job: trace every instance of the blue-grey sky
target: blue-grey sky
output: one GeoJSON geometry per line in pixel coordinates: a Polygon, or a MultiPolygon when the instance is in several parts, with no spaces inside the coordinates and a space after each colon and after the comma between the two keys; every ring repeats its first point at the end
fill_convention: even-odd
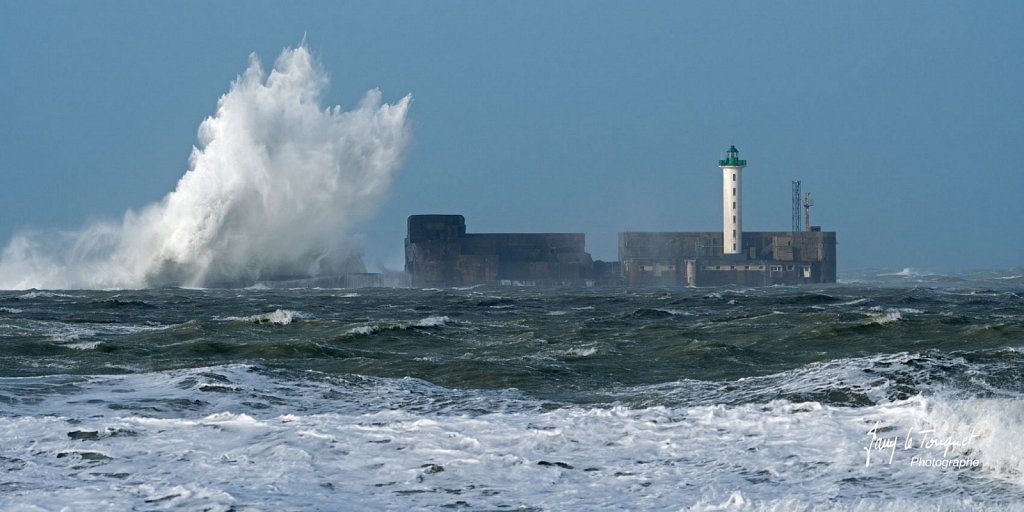
{"type": "Polygon", "coordinates": [[[594,257],[615,260],[617,231],[701,231],[721,229],[721,172],[715,162],[732,143],[746,160],[744,210],[746,231],[790,229],[790,180],[799,179],[816,200],[811,222],[838,232],[840,272],[869,267],[959,270],[1024,266],[1024,179],[1017,149],[1024,138],[1024,2],[675,2],[524,1],[506,2],[33,2],[0,1],[0,245],[22,228],[72,229],[92,219],[117,217],[163,198],[187,168],[197,128],[255,52],[269,68],[282,49],[306,39],[333,80],[324,103],[353,107],[367,89],[377,88],[392,102],[411,92],[414,144],[388,198],[373,221],[363,225],[368,264],[400,266],[406,216],[419,213],[463,213],[474,232],[535,231],[585,232],[594,257]]]}

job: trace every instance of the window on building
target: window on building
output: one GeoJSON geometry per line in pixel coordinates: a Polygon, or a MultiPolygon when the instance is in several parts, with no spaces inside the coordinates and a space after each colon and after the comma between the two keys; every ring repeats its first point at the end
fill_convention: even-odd
{"type": "Polygon", "coordinates": [[[780,265],[772,265],[771,267],[771,271],[775,272],[779,272],[783,270],[781,269],[784,268],[780,265]]]}
{"type": "Polygon", "coordinates": [[[732,217],[732,222],[735,223],[737,222],[737,218],[734,214],[732,217]]]}
{"type": "Polygon", "coordinates": [[[732,176],[733,181],[737,181],[737,176],[738,175],[734,174],[732,176]]]}
{"type": "Polygon", "coordinates": [[[732,195],[735,196],[736,196],[737,190],[738,189],[734,188],[732,190],[732,195]]]}
{"type": "Polygon", "coordinates": [[[732,230],[732,236],[735,237],[737,236],[737,232],[734,228],[734,230],[732,230]]]}
{"type": "Polygon", "coordinates": [[[736,202],[732,202],[732,208],[735,209],[736,209],[736,202]]]}
{"type": "Polygon", "coordinates": [[[736,243],[732,244],[732,248],[734,252],[736,249],[736,244],[734,244],[736,243]]]}

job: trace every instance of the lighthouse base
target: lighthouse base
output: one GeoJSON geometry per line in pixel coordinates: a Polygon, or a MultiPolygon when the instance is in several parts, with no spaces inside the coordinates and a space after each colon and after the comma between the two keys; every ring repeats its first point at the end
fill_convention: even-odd
{"type": "Polygon", "coordinates": [[[716,286],[733,284],[747,286],[788,285],[836,282],[836,238],[834,232],[813,231],[809,232],[744,232],[743,237],[743,252],[739,254],[723,254],[721,232],[649,233],[629,232],[619,233],[619,257],[624,279],[627,284],[641,286],[716,286]]]}

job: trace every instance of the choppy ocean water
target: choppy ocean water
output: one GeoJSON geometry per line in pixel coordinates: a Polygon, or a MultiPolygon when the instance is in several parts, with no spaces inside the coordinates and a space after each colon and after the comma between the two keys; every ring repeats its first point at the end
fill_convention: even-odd
{"type": "Polygon", "coordinates": [[[961,275],[903,274],[850,276],[838,284],[812,287],[659,289],[545,289],[476,287],[467,289],[27,291],[0,292],[0,510],[802,510],[1005,510],[1024,505],[1024,277],[1014,272],[961,275]]]}

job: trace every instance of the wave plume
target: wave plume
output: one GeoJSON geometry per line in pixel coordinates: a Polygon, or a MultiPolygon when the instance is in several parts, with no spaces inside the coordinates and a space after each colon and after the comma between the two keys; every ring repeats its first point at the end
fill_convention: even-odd
{"type": "Polygon", "coordinates": [[[255,55],[219,101],[216,113],[201,123],[188,168],[171,194],[138,212],[128,211],[120,221],[95,222],[75,231],[56,233],[27,232],[16,235],[0,255],[0,289],[139,288],[159,286],[245,286],[260,280],[334,275],[361,270],[361,258],[348,236],[354,226],[368,218],[383,201],[411,138],[406,118],[411,96],[392,104],[382,103],[380,90],[370,90],[353,110],[345,111],[339,106],[321,107],[321,96],[330,79],[305,45],[284,50],[268,74],[255,55]]]}

